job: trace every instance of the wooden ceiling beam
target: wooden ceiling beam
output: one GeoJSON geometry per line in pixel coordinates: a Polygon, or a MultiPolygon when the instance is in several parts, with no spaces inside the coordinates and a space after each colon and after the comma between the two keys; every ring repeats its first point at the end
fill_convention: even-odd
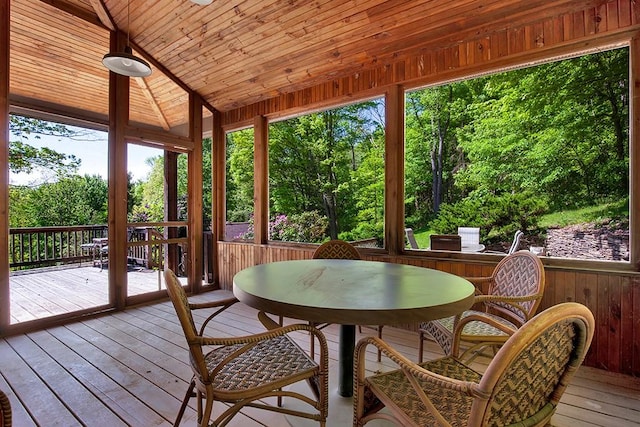
{"type": "Polygon", "coordinates": [[[170,126],[161,108],[153,94],[151,89],[143,77],[136,77],[134,78],[146,99],[147,99],[151,108],[154,112],[163,129],[165,130],[169,130],[170,126]]]}
{"type": "Polygon", "coordinates": [[[42,2],[50,5],[62,11],[66,12],[83,20],[92,24],[108,29],[102,22],[100,18],[96,13],[92,13],[86,9],[78,7],[78,6],[68,1],[64,0],[39,0],[42,2]]]}
{"type": "Polygon", "coordinates": [[[97,15],[100,20],[105,27],[112,31],[116,31],[117,27],[111,15],[105,6],[102,0],[90,0],[90,3],[97,15]]]}
{"type": "Polygon", "coordinates": [[[84,110],[73,108],[59,104],[52,103],[33,98],[11,94],[9,98],[11,113],[55,122],[73,126],[78,126],[103,131],[108,131],[108,116],[84,110]]]}

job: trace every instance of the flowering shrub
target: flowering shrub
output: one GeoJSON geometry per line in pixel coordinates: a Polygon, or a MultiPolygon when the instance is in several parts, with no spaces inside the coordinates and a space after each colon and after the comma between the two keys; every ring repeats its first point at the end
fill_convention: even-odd
{"type": "MultiPolygon", "coordinates": [[[[315,211],[298,214],[293,214],[289,216],[283,214],[279,214],[273,217],[269,223],[269,240],[302,242],[313,243],[318,243],[325,240],[328,223],[328,219],[315,211]]],[[[249,221],[249,228],[247,232],[240,237],[244,239],[254,239],[254,219],[252,215],[249,221]]]]}

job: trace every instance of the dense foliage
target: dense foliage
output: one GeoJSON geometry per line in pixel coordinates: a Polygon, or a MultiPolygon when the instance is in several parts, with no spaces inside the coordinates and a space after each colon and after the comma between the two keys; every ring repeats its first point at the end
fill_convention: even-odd
{"type": "Polygon", "coordinates": [[[430,228],[438,232],[455,232],[457,226],[479,226],[490,236],[497,235],[508,236],[516,229],[534,229],[541,214],[628,198],[628,50],[620,49],[418,91],[407,96],[407,114],[406,210],[408,224],[416,228],[430,228]]]}

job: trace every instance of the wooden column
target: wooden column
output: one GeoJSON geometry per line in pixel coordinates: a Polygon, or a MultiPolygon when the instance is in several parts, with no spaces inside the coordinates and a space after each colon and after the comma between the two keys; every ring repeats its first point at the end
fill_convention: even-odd
{"type": "MultiPolygon", "coordinates": [[[[165,208],[164,217],[164,221],[176,221],[178,218],[177,199],[178,201],[177,178],[177,163],[178,153],[164,150],[164,204],[165,208]]],[[[165,265],[176,273],[178,268],[178,249],[176,244],[169,244],[165,253],[165,265]]],[[[178,237],[178,230],[174,227],[166,227],[164,237],[169,239],[178,237]]]]}
{"type": "Polygon", "coordinates": [[[212,137],[212,189],[213,193],[212,198],[212,232],[216,241],[224,240],[224,236],[226,213],[226,142],[225,133],[221,125],[221,115],[217,110],[213,114],[212,137]]]}
{"type": "Polygon", "coordinates": [[[636,36],[631,40],[629,49],[630,59],[629,77],[630,103],[629,110],[630,118],[629,141],[630,156],[629,193],[630,201],[629,205],[630,223],[629,229],[630,233],[630,262],[635,267],[636,271],[640,271],[640,37],[636,36]]]}
{"type": "Polygon", "coordinates": [[[384,231],[385,245],[390,255],[398,255],[404,247],[404,88],[398,85],[392,87],[386,92],[385,105],[385,223],[384,231]]]}
{"type": "Polygon", "coordinates": [[[202,244],[203,236],[203,228],[202,213],[203,209],[202,194],[202,100],[197,96],[190,93],[189,99],[190,117],[190,138],[193,142],[193,150],[188,153],[188,231],[189,245],[188,282],[191,289],[196,292],[200,290],[202,286],[203,264],[203,248],[202,244]]]}
{"type": "Polygon", "coordinates": [[[0,335],[2,335],[10,323],[10,292],[9,269],[9,199],[8,195],[9,173],[9,62],[10,58],[9,51],[10,27],[10,1],[2,1],[0,5],[0,171],[0,219],[0,335]]]}
{"type": "MultiPolygon", "coordinates": [[[[108,230],[109,244],[108,263],[110,304],[120,309],[125,307],[127,294],[127,200],[128,196],[127,157],[127,145],[125,134],[129,118],[129,77],[110,72],[109,79],[109,111],[108,166],[109,175],[108,180],[108,230]]],[[[119,32],[111,32],[110,51],[124,51],[126,36],[119,32]]]]}
{"type": "Polygon", "coordinates": [[[268,211],[269,207],[268,184],[268,121],[266,117],[258,116],[254,120],[254,228],[255,232],[254,237],[254,243],[259,245],[268,243],[269,214],[268,211]]]}
{"type": "Polygon", "coordinates": [[[211,216],[212,246],[212,253],[208,257],[213,259],[213,265],[209,266],[213,268],[213,282],[220,285],[220,278],[218,264],[218,246],[217,242],[224,239],[224,232],[226,213],[226,179],[226,148],[225,133],[221,125],[223,119],[219,111],[212,111],[212,137],[211,158],[212,195],[211,216]]]}

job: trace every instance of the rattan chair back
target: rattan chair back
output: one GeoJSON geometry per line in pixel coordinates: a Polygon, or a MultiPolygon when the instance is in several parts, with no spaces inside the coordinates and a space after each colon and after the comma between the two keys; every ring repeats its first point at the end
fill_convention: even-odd
{"type": "Polygon", "coordinates": [[[10,402],[8,396],[0,389],[0,427],[11,427],[12,423],[12,414],[10,402]]]}
{"type": "Polygon", "coordinates": [[[357,260],[361,259],[359,252],[353,245],[345,241],[335,239],[337,240],[330,240],[320,245],[313,253],[313,259],[336,259],[357,260]]]}
{"type": "Polygon", "coordinates": [[[578,303],[564,303],[551,307],[534,317],[514,333],[500,349],[482,375],[452,356],[416,364],[381,340],[370,337],[362,338],[356,347],[356,385],[354,397],[354,425],[359,427],[374,419],[393,420],[397,425],[410,426],[443,425],[476,427],[494,425],[547,426],[560,399],[583,360],[592,340],[594,331],[594,318],[588,308],[578,303]],[[367,373],[375,369],[366,367],[367,345],[374,345],[401,368],[367,377],[367,373]]]}
{"type": "Polygon", "coordinates": [[[519,425],[546,425],[553,414],[561,397],[576,371],[583,361],[592,340],[594,329],[594,317],[588,308],[578,303],[564,303],[552,307],[542,312],[524,325],[503,345],[486,370],[478,386],[478,394],[491,397],[487,400],[478,398],[473,408],[469,425],[491,425],[497,419],[501,425],[510,425],[520,423],[519,425]],[[534,424],[528,423],[534,420],[541,420],[534,424]]]}
{"type": "MultiPolygon", "coordinates": [[[[244,407],[249,406],[319,421],[320,427],[325,427],[328,410],[328,351],[326,339],[321,332],[309,325],[297,324],[271,328],[271,323],[262,322],[269,329],[264,332],[251,335],[228,337],[215,337],[198,334],[191,309],[203,308],[201,304],[189,303],[185,291],[172,270],[165,269],[166,286],[189,346],[191,365],[194,375],[186,392],[174,425],[179,425],[190,400],[196,390],[199,427],[210,426],[214,400],[231,403],[212,423],[216,426],[226,425],[244,407]],[[312,340],[317,341],[321,351],[318,362],[288,336],[294,332],[302,332],[311,336],[312,340]],[[316,400],[297,391],[284,389],[301,381],[307,381],[316,400]],[[303,409],[280,406],[283,396],[310,404],[303,409]],[[265,398],[278,398],[278,407],[262,402],[265,398]]],[[[259,319],[268,318],[263,313],[259,313],[259,319]]]]}
{"type": "Polygon", "coordinates": [[[200,341],[198,339],[199,335],[195,324],[186,292],[173,272],[167,269],[165,272],[165,277],[166,287],[185,335],[189,349],[192,370],[202,383],[206,384],[210,383],[209,373],[206,365],[205,358],[200,341]]]}
{"type": "Polygon", "coordinates": [[[528,251],[522,250],[509,255],[502,259],[494,269],[487,294],[502,297],[516,297],[524,299],[516,305],[504,303],[499,301],[486,302],[487,306],[500,313],[505,314],[519,325],[523,324],[535,314],[541,302],[545,286],[544,266],[536,255],[528,251]]]}

